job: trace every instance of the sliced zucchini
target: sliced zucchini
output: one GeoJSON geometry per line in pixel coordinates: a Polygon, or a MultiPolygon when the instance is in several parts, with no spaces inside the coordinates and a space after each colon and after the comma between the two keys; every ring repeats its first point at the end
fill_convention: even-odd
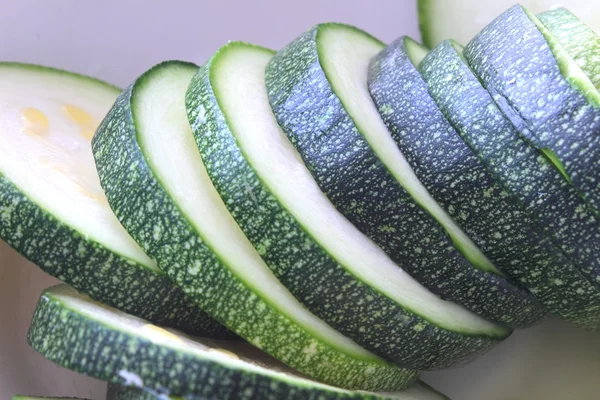
{"type": "MultiPolygon", "coordinates": [[[[29,345],[48,359],[62,366],[93,377],[118,384],[138,387],[151,394],[169,395],[201,399],[303,399],[307,398],[340,399],[350,398],[365,399],[380,399],[386,396],[363,392],[352,392],[308,380],[290,368],[242,341],[222,340],[188,336],[175,330],[167,330],[151,324],[146,321],[101,304],[65,285],[59,285],[44,291],[35,310],[28,336],[29,345]]],[[[404,397],[400,392],[397,398],[401,399],[414,397],[404,397]]],[[[426,388],[418,389],[427,394],[426,388]]],[[[429,399],[425,395],[417,399],[429,399]]]]}
{"type": "Polygon", "coordinates": [[[417,371],[398,368],[362,348],[306,310],[277,279],[232,218],[211,182],[195,144],[186,114],[185,101],[186,90],[197,69],[196,65],[178,62],[166,62],[152,68],[121,94],[94,137],[93,150],[102,184],[114,212],[131,234],[166,273],[205,310],[230,329],[256,346],[312,378],[342,387],[367,390],[397,390],[405,387],[417,377],[417,371]]]}
{"type": "Polygon", "coordinates": [[[226,330],[210,318],[171,283],[126,232],[112,212],[101,189],[90,147],[90,142],[95,129],[119,93],[117,88],[91,78],[45,67],[12,63],[0,63],[0,171],[0,238],[48,273],[105,303],[163,325],[176,327],[192,333],[218,336],[226,334],[226,330]]]}
{"type": "MultiPolygon", "coordinates": [[[[582,219],[576,210],[585,208],[583,201],[543,155],[520,137],[508,119],[504,117],[491,96],[461,57],[462,48],[455,43],[445,41],[432,50],[419,66],[430,92],[444,114],[489,170],[511,195],[519,199],[536,223],[553,227],[565,217],[564,224],[570,224],[573,231],[578,231],[582,219]]],[[[549,239],[550,235],[536,234],[531,236],[530,249],[523,249],[530,259],[513,267],[512,276],[528,288],[554,315],[590,329],[600,328],[600,292],[583,277],[573,262],[549,239]]]]}
{"type": "Polygon", "coordinates": [[[89,399],[84,399],[72,397],[47,397],[31,396],[17,395],[12,397],[12,400],[87,400],[89,399]]]}
{"type": "Polygon", "coordinates": [[[271,105],[279,124],[297,149],[319,186],[339,211],[386,252],[399,266],[436,294],[461,305],[488,320],[512,327],[530,323],[535,301],[529,293],[508,281],[436,202],[420,182],[395,144],[370,97],[367,85],[368,64],[385,45],[356,28],[339,24],[322,24],[312,29],[278,53],[269,64],[266,71],[266,80],[271,105]],[[453,246],[448,235],[473,264],[469,264],[453,246]]]}
{"type": "MultiPolygon", "coordinates": [[[[515,4],[515,0],[503,0],[489,1],[467,0],[452,1],[444,0],[418,0],[419,23],[423,41],[426,46],[432,48],[442,41],[448,39],[455,39],[462,44],[466,44],[482,29],[504,11],[515,4]]],[[[542,12],[558,6],[565,5],[578,15],[582,16],[585,22],[596,32],[600,32],[600,3],[596,1],[584,0],[568,0],[567,2],[558,0],[522,0],[518,3],[530,8],[535,12],[542,12]]]]}
{"type": "Polygon", "coordinates": [[[570,11],[565,8],[560,7],[543,13],[537,16],[543,24],[588,77],[596,88],[600,88],[600,36],[570,11]]]}
{"type": "MultiPolygon", "coordinates": [[[[587,77],[535,17],[522,7],[517,4],[499,17],[483,31],[465,48],[464,56],[506,117],[510,120],[520,134],[540,150],[547,149],[556,155],[562,163],[571,183],[594,205],[594,196],[600,196],[600,113],[598,98],[588,97],[598,93],[587,77]]],[[[561,241],[561,248],[577,261],[581,271],[589,280],[600,288],[600,228],[593,212],[584,207],[576,210],[576,220],[567,219],[564,213],[557,226],[552,227],[561,241]],[[580,229],[571,229],[575,223],[580,229]],[[568,231],[564,232],[565,225],[568,231]]]]}
{"type": "MultiPolygon", "coordinates": [[[[347,392],[343,393],[339,390],[333,393],[325,393],[321,390],[315,390],[313,393],[307,390],[301,396],[291,397],[287,397],[283,394],[274,393],[266,399],[282,400],[295,399],[299,400],[306,399],[324,400],[333,399],[352,399],[375,400],[391,399],[406,400],[450,400],[450,399],[421,381],[417,381],[411,387],[400,392],[392,393],[347,392]]],[[[109,383],[107,395],[107,400],[206,400],[206,397],[191,396],[177,397],[169,396],[146,389],[139,388],[134,386],[126,386],[109,383]]],[[[306,385],[313,384],[309,380],[306,385]]]]}
{"type": "Polygon", "coordinates": [[[200,71],[191,82],[186,99],[189,120],[206,169],[222,199],[241,228],[281,283],[312,312],[330,325],[362,346],[395,363],[415,369],[439,368],[465,360],[495,344],[507,332],[456,305],[439,299],[396,265],[375,245],[338,212],[321,191],[272,115],[265,89],[264,69],[273,56],[273,51],[242,43],[231,43],[219,51],[200,71]]]}
{"type": "MultiPolygon", "coordinates": [[[[506,191],[458,134],[445,117],[429,94],[427,85],[417,68],[426,50],[408,37],[402,37],[385,48],[371,63],[369,73],[369,91],[396,144],[411,166],[416,175],[436,200],[497,267],[518,281],[525,271],[536,270],[547,263],[549,255],[539,246],[544,232],[529,216],[518,200],[506,191]]],[[[538,303],[530,301],[524,314],[529,320],[521,320],[522,326],[534,323],[544,316],[546,310],[538,303]]]]}

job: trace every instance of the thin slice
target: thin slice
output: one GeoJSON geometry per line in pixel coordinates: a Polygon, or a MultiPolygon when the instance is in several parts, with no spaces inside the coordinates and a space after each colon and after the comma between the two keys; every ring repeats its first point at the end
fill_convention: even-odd
{"type": "Polygon", "coordinates": [[[596,88],[600,88],[600,36],[570,11],[561,7],[550,10],[538,15],[539,19],[571,57],[588,77],[596,88]]]}
{"type": "MultiPolygon", "coordinates": [[[[296,400],[309,399],[317,399],[321,400],[338,399],[345,399],[382,400],[386,399],[411,400],[450,400],[450,399],[421,381],[417,381],[411,387],[400,392],[392,393],[347,392],[343,393],[336,392],[323,394],[323,391],[317,390],[313,392],[308,391],[304,396],[286,397],[284,393],[274,393],[265,399],[279,400],[298,399],[296,400]]],[[[161,393],[157,393],[147,389],[143,389],[133,386],[125,386],[117,384],[109,383],[106,400],[206,400],[206,397],[191,396],[179,397],[167,396],[161,393]]]]}
{"type": "Polygon", "coordinates": [[[195,144],[186,114],[185,101],[186,90],[197,69],[195,65],[178,62],[166,62],[152,68],[121,94],[96,134],[93,143],[93,149],[102,184],[113,210],[131,234],[167,274],[206,311],[223,324],[256,346],[314,379],[352,389],[394,390],[406,387],[419,375],[413,370],[397,368],[362,348],[309,312],[283,287],[235,222],[211,182],[195,144]]]}
{"type": "MultiPolygon", "coordinates": [[[[352,392],[306,379],[293,370],[245,342],[192,337],[174,330],[167,330],[97,302],[66,285],[61,285],[46,290],[41,296],[34,314],[28,336],[29,345],[48,359],[62,366],[87,375],[114,383],[142,388],[148,393],[196,398],[220,399],[298,399],[313,398],[336,399],[382,399],[388,396],[365,392],[352,392]]],[[[415,398],[397,393],[397,399],[411,399],[415,398]]],[[[426,399],[427,390],[423,389],[425,395],[416,399],[426,399]]]]}
{"type": "Polygon", "coordinates": [[[321,191],[294,148],[279,127],[271,112],[266,91],[264,70],[273,55],[272,51],[238,42],[225,46],[201,70],[191,83],[187,95],[188,116],[207,171],[222,199],[246,235],[283,285],[311,311],[334,328],[383,358],[407,367],[419,369],[444,367],[467,359],[491,347],[503,334],[501,329],[454,304],[439,299],[396,265],[375,245],[338,212],[321,191]]]}
{"type": "Polygon", "coordinates": [[[90,146],[90,141],[95,129],[119,93],[119,89],[91,78],[58,70],[26,64],[0,63],[0,218],[0,237],[24,256],[41,267],[46,272],[103,302],[163,325],[176,327],[192,333],[221,336],[227,331],[203,312],[170,282],[127,233],[113,214],[101,189],[90,146]]]}
{"type": "MultiPolygon", "coordinates": [[[[504,11],[515,4],[515,0],[497,0],[493,1],[465,0],[454,1],[444,0],[418,0],[419,23],[423,41],[430,49],[442,41],[449,39],[456,39],[459,43],[466,44],[482,29],[504,11]]],[[[584,22],[597,32],[600,32],[600,2],[587,0],[568,0],[568,2],[557,0],[522,0],[518,3],[531,8],[535,12],[542,12],[558,6],[567,5],[573,12],[583,17],[584,22]]]]}
{"type": "MultiPolygon", "coordinates": [[[[580,218],[576,210],[585,206],[582,200],[543,155],[520,137],[508,119],[504,117],[491,96],[461,57],[461,48],[455,43],[445,41],[432,50],[419,66],[428,85],[429,91],[444,114],[489,170],[511,195],[519,199],[537,225],[556,226],[553,220],[570,224],[572,230],[577,231],[580,218]]],[[[531,260],[515,266],[511,275],[528,288],[554,315],[590,329],[600,329],[600,292],[580,274],[576,265],[546,236],[536,234],[532,239],[531,248],[525,252],[531,260]]]]}
{"type": "MultiPolygon", "coordinates": [[[[587,200],[593,207],[595,195],[600,196],[600,111],[596,98],[588,97],[597,92],[587,77],[575,63],[553,39],[537,19],[521,6],[516,5],[499,17],[483,31],[465,48],[464,55],[475,72],[504,114],[522,136],[540,150],[547,149],[556,155],[563,165],[571,183],[583,194],[588,194],[587,200]]],[[[578,263],[580,270],[589,280],[600,288],[600,228],[593,212],[584,206],[576,211],[577,219],[569,219],[564,216],[552,228],[561,241],[561,248],[578,263]],[[579,229],[571,229],[575,223],[579,229]]]]}
{"type": "Polygon", "coordinates": [[[321,189],[344,216],[379,246],[404,270],[433,292],[464,307],[488,320],[511,327],[529,323],[535,301],[530,294],[508,281],[435,201],[420,182],[395,144],[370,97],[367,85],[368,63],[386,46],[363,31],[342,24],[326,24],[316,26],[279,52],[267,66],[266,79],[270,102],[279,124],[296,148],[321,189]],[[454,247],[452,241],[472,263],[468,263],[454,247]]]}
{"type": "MultiPolygon", "coordinates": [[[[427,85],[417,68],[426,50],[408,37],[402,37],[388,46],[371,62],[368,82],[371,95],[396,144],[407,160],[417,176],[434,198],[469,236],[495,265],[510,276],[521,276],[526,271],[535,270],[546,263],[549,255],[540,250],[539,244],[543,237],[543,231],[529,216],[518,200],[506,191],[459,135],[440,110],[429,94],[427,85]]],[[[546,310],[539,304],[530,300],[528,313],[523,313],[530,318],[520,322],[532,324],[544,316],[546,310]]]]}

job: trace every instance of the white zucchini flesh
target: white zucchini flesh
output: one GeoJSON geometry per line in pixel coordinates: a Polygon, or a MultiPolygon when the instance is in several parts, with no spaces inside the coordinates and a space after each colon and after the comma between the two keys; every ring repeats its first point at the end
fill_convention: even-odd
{"type": "Polygon", "coordinates": [[[220,61],[219,67],[212,77],[213,87],[220,92],[220,107],[227,115],[231,130],[247,160],[269,189],[296,219],[343,266],[366,284],[371,286],[437,325],[474,334],[483,334],[504,329],[479,317],[456,304],[442,300],[429,291],[389,259],[385,253],[338,212],[322,192],[296,150],[278,125],[269,105],[265,84],[264,71],[271,57],[264,53],[232,51],[220,61]]]}
{"type": "Polygon", "coordinates": [[[61,221],[88,238],[102,244],[113,252],[158,272],[155,265],[128,234],[111,211],[99,181],[91,149],[91,140],[96,128],[117,97],[119,90],[83,77],[79,85],[72,74],[65,74],[57,70],[34,74],[35,66],[21,67],[3,63],[0,84],[0,172],[23,193],[34,202],[61,221]]]}
{"type": "MultiPolygon", "coordinates": [[[[176,76],[168,74],[153,78],[152,93],[144,93],[145,85],[136,94],[145,98],[145,102],[135,102],[134,113],[138,122],[138,140],[148,163],[166,191],[170,194],[182,212],[212,250],[238,276],[249,285],[255,294],[279,309],[282,314],[334,348],[354,357],[385,363],[380,358],[369,352],[335,330],[304,308],[298,300],[282,285],[262,259],[230,214],[211,181],[195,143],[192,131],[187,118],[183,94],[193,76],[194,71],[190,74],[181,73],[176,76]],[[175,85],[182,90],[170,89],[175,85]]],[[[189,269],[193,274],[201,266],[189,265],[189,269]]],[[[263,118],[259,113],[254,119],[263,118]]],[[[232,81],[239,78],[231,76],[232,81]]]]}
{"type": "MultiPolygon", "coordinates": [[[[428,47],[432,48],[440,42],[447,39],[454,39],[465,45],[480,31],[498,16],[515,4],[515,1],[509,0],[492,1],[460,0],[453,1],[445,0],[418,0],[419,16],[420,25],[423,41],[428,47]]],[[[522,0],[518,2],[535,13],[546,11],[555,7],[566,7],[598,33],[600,33],[600,2],[592,0],[571,0],[567,1],[547,0],[522,0]]]]}
{"type": "Polygon", "coordinates": [[[357,126],[377,155],[396,179],[413,198],[441,224],[457,247],[474,266],[484,271],[502,275],[499,271],[442,207],[438,204],[418,178],[397,145],[381,117],[370,95],[367,84],[369,64],[374,57],[383,49],[384,45],[360,32],[349,29],[341,31],[332,29],[326,29],[319,33],[323,50],[319,55],[323,69],[328,71],[328,78],[332,87],[347,111],[352,117],[357,126]]]}

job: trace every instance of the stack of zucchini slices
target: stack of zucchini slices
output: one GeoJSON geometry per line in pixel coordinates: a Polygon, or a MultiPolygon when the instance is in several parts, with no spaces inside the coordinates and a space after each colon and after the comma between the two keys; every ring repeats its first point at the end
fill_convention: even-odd
{"type": "Polygon", "coordinates": [[[358,28],[340,24],[319,24],[278,52],[241,42],[227,43],[202,66],[172,60],[153,67],[122,92],[92,79],[52,69],[15,64],[0,64],[3,146],[0,151],[0,236],[26,257],[68,284],[46,289],[37,305],[28,337],[30,345],[47,358],[67,368],[110,382],[108,399],[305,399],[441,399],[445,397],[417,380],[420,371],[454,366],[492,348],[516,329],[532,326],[551,314],[592,330],[600,329],[600,231],[597,218],[600,207],[600,101],[599,38],[565,8],[535,16],[520,6],[513,6],[464,47],[446,40],[430,51],[406,36],[386,45],[358,28]]]}

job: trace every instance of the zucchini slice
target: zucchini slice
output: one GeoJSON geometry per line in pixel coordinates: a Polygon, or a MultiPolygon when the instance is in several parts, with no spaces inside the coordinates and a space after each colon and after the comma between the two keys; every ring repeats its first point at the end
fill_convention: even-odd
{"type": "MultiPolygon", "coordinates": [[[[507,118],[503,115],[491,96],[464,61],[461,54],[462,48],[455,43],[445,41],[432,50],[420,64],[421,73],[428,85],[429,92],[444,114],[453,125],[466,143],[471,147],[488,169],[512,196],[517,197],[537,225],[556,226],[552,221],[560,221],[565,217],[574,232],[581,230],[578,209],[586,209],[583,201],[543,155],[521,138],[507,118]]],[[[578,270],[576,265],[550,239],[550,235],[536,234],[532,236],[529,251],[524,250],[531,261],[514,266],[512,276],[534,293],[552,314],[590,329],[600,328],[600,293],[578,270]]]]}
{"type": "MultiPolygon", "coordinates": [[[[444,0],[418,0],[419,24],[423,42],[427,47],[432,48],[442,41],[449,39],[456,39],[459,43],[466,44],[482,29],[504,11],[515,4],[515,0],[501,0],[489,1],[467,0],[452,1],[444,0]]],[[[597,32],[600,32],[600,3],[596,1],[584,0],[568,0],[567,2],[558,0],[522,0],[518,3],[530,8],[535,12],[542,12],[561,5],[567,5],[573,12],[584,17],[584,22],[597,32]]]]}
{"type": "Polygon", "coordinates": [[[0,197],[0,237],[21,254],[38,265],[47,273],[107,304],[163,325],[177,327],[191,333],[220,336],[227,331],[203,312],[170,282],[127,233],[113,214],[102,191],[92,155],[90,142],[95,129],[119,93],[117,88],[91,78],[50,68],[14,63],[0,63],[0,197]]]}
{"type": "Polygon", "coordinates": [[[489,348],[504,336],[505,331],[456,305],[439,299],[392,262],[387,255],[340,214],[321,191],[294,148],[279,127],[271,112],[265,87],[264,69],[273,56],[272,51],[243,43],[235,42],[224,47],[203,67],[192,81],[187,94],[188,117],[206,169],[222,199],[241,228],[281,283],[312,312],[331,326],[367,349],[392,362],[415,369],[439,368],[463,361],[489,348]]]}
{"type": "MultiPolygon", "coordinates": [[[[535,17],[521,6],[516,5],[500,16],[474,39],[464,50],[464,56],[506,117],[510,120],[520,134],[540,150],[547,149],[556,155],[562,163],[571,183],[583,194],[593,207],[595,195],[600,196],[600,113],[598,98],[587,97],[598,93],[587,77],[535,17]]],[[[562,226],[553,227],[555,231],[581,221],[579,230],[568,229],[560,240],[566,242],[561,248],[577,261],[581,271],[589,280],[600,288],[600,228],[596,219],[591,217],[595,213],[584,208],[576,210],[578,219],[559,218],[562,226]]]]}
{"type": "MultiPolygon", "coordinates": [[[[400,392],[392,393],[346,392],[344,393],[340,390],[333,393],[323,393],[323,390],[309,391],[310,386],[313,382],[307,381],[308,389],[300,395],[285,398],[285,394],[274,393],[264,399],[281,400],[295,399],[300,400],[306,399],[325,400],[333,399],[380,400],[450,400],[448,397],[440,393],[426,384],[420,381],[415,382],[411,387],[400,392]]],[[[109,382],[106,400],[206,400],[206,397],[192,396],[177,397],[169,396],[133,386],[125,386],[109,382]]]]}
{"type": "Polygon", "coordinates": [[[342,24],[323,24],[315,27],[287,46],[272,59],[266,70],[266,80],[271,105],[279,124],[296,148],[321,189],[344,216],[378,245],[402,268],[433,292],[464,307],[488,320],[509,326],[516,326],[529,321],[529,315],[535,300],[527,291],[514,285],[505,278],[430,195],[418,179],[395,144],[370,97],[367,85],[368,64],[385,46],[363,31],[342,24]],[[469,264],[453,246],[448,235],[473,264],[469,264]]]}
{"type": "Polygon", "coordinates": [[[198,67],[194,65],[180,62],[166,62],[152,68],[121,94],[94,137],[93,150],[103,187],[114,212],[131,234],[166,273],[209,314],[246,340],[311,378],[350,389],[375,390],[396,390],[408,386],[418,375],[416,371],[395,367],[361,347],[306,310],[274,275],[231,216],[212,184],[194,142],[185,107],[185,92],[198,67]]]}
{"type": "Polygon", "coordinates": [[[596,88],[600,88],[600,36],[570,11],[562,7],[547,11],[537,16],[543,24],[588,77],[596,88]]]}
{"type": "MultiPolygon", "coordinates": [[[[365,399],[377,399],[385,397],[370,393],[352,392],[308,380],[290,368],[242,341],[222,340],[189,336],[174,330],[167,330],[97,302],[66,285],[58,285],[43,292],[34,314],[28,336],[29,345],[48,359],[62,366],[96,378],[118,384],[135,386],[149,393],[187,397],[218,399],[268,399],[315,398],[338,399],[350,398],[365,399]]],[[[405,399],[400,392],[398,398],[405,399]]]]}
{"type": "MultiPolygon", "coordinates": [[[[410,164],[415,174],[437,201],[495,265],[510,276],[522,274],[522,270],[532,268],[541,257],[545,261],[548,255],[539,253],[539,241],[543,236],[543,231],[529,216],[519,202],[502,187],[450,124],[429,94],[427,85],[417,68],[427,50],[408,37],[402,37],[388,46],[373,59],[370,66],[368,83],[371,96],[392,136],[395,143],[410,164]]],[[[519,326],[529,326],[544,316],[546,310],[538,303],[529,299],[520,313],[519,326]]]]}

